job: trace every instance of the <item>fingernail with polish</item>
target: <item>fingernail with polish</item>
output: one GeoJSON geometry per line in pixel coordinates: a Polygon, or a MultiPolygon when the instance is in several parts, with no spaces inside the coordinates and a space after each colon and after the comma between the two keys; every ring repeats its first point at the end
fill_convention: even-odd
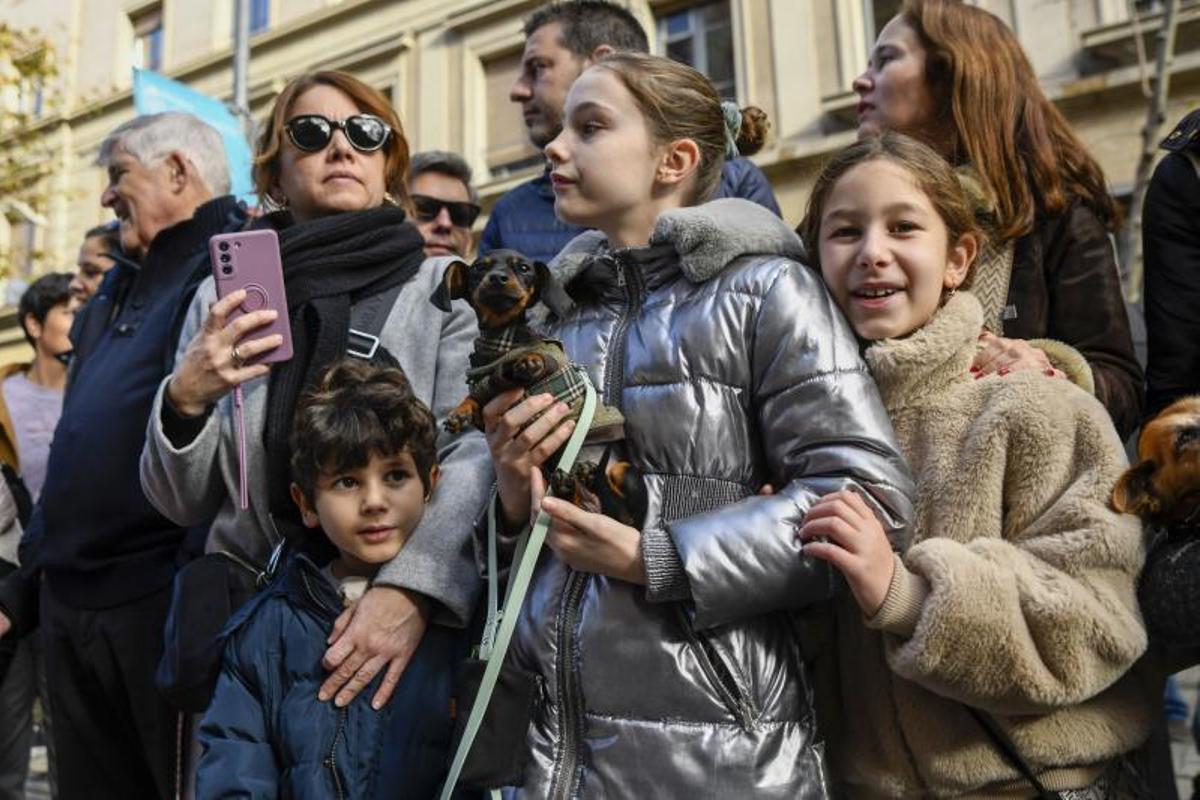
{"type": "Polygon", "coordinates": [[[981,367],[980,367],[976,365],[972,365],[970,368],[970,372],[975,373],[977,373],[981,371],[981,367]]]}
{"type": "Polygon", "coordinates": [[[1055,374],[1055,369],[1051,368],[1048,368],[1044,370],[1044,371],[1047,376],[1053,377],[1055,374]]]}
{"type": "Polygon", "coordinates": [[[1011,370],[1007,367],[1003,367],[998,370],[998,374],[1003,376],[1009,374],[1011,370]]]}

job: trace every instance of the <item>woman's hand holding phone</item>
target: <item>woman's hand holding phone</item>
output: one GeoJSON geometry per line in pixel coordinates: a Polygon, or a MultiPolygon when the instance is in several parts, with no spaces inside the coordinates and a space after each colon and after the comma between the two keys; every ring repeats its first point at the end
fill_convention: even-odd
{"type": "Polygon", "coordinates": [[[282,335],[274,334],[259,338],[247,337],[262,328],[271,325],[279,315],[274,309],[262,309],[243,314],[230,321],[227,317],[246,300],[246,291],[239,289],[214,303],[202,328],[191,340],[167,387],[167,396],[175,410],[185,416],[199,416],[238,385],[267,374],[271,365],[263,363],[248,363],[256,357],[280,346],[283,342],[282,335]]]}

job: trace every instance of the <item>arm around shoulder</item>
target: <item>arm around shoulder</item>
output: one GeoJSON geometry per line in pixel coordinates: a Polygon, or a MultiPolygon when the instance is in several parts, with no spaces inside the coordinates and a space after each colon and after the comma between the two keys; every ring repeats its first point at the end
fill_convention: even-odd
{"type": "Polygon", "coordinates": [[[1067,343],[1084,355],[1093,370],[1096,396],[1107,409],[1122,438],[1132,432],[1139,423],[1144,399],[1143,372],[1134,351],[1129,319],[1112,242],[1108,232],[1097,215],[1085,205],[1078,202],[1053,223],[1053,234],[1046,248],[1045,280],[1048,284],[1050,317],[1047,333],[1048,337],[1067,343]]]}
{"type": "MultiPolygon", "coordinates": [[[[474,429],[457,435],[439,431],[439,457],[441,477],[419,526],[397,556],[382,569],[376,579],[377,583],[417,592],[438,602],[440,609],[434,620],[461,627],[469,620],[479,588],[479,577],[473,553],[472,535],[475,521],[488,500],[494,480],[490,455],[483,435],[474,429]]],[[[465,393],[465,371],[477,329],[472,310],[464,303],[455,301],[452,313],[444,315],[437,342],[431,342],[428,349],[437,353],[436,381],[431,406],[439,425],[447,412],[457,404],[465,393]]]]}

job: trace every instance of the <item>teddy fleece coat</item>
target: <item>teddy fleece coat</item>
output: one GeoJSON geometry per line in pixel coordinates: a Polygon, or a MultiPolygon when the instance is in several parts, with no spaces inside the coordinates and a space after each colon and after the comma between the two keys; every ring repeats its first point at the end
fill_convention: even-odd
{"type": "Polygon", "coordinates": [[[907,338],[876,343],[865,354],[917,483],[915,523],[907,532],[885,602],[866,627],[852,599],[842,603],[838,628],[842,725],[831,754],[848,797],[1030,797],[1032,789],[998,752],[963,703],[986,710],[997,719],[1050,789],[1078,788],[1092,783],[1109,760],[1140,745],[1157,706],[1129,668],[1147,647],[1135,595],[1135,579],[1145,556],[1139,521],[1111,510],[1106,499],[1126,463],[1121,444],[1103,405],[1070,382],[1029,371],[975,380],[969,373],[983,316],[977,299],[961,291],[923,328],[907,338]]]}

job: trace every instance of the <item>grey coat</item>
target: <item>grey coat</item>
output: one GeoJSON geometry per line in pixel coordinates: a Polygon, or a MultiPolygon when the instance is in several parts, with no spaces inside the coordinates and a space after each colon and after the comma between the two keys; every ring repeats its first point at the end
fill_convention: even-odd
{"type": "MultiPolygon", "coordinates": [[[[279,537],[269,514],[264,450],[261,446],[268,386],[267,377],[244,383],[250,509],[238,509],[239,485],[237,434],[234,423],[232,393],[221,399],[199,435],[184,448],[175,448],[163,432],[161,413],[166,380],[156,396],[141,464],[141,480],[146,495],[159,511],[182,527],[212,522],[206,550],[227,550],[262,566],[279,537]]],[[[440,621],[465,625],[477,596],[478,579],[471,553],[471,521],[485,502],[494,477],[485,439],[473,430],[456,437],[440,432],[439,453],[442,475],[432,501],[415,533],[393,561],[381,568],[375,582],[413,590],[437,601],[447,614],[439,614],[440,621]]],[[[450,315],[438,310],[429,300],[450,258],[429,259],[400,292],[381,332],[381,343],[400,362],[417,396],[426,402],[440,421],[466,394],[465,371],[477,328],[474,314],[466,302],[456,302],[450,315]]],[[[211,277],[199,286],[182,329],[177,360],[201,325],[216,294],[211,277]]]]}
{"type": "Polygon", "coordinates": [[[660,216],[649,248],[607,252],[601,234],[582,234],[552,265],[578,304],[545,327],[589,373],[606,400],[623,410],[631,458],[647,478],[650,500],[642,541],[649,587],[571,570],[551,554],[542,558],[512,645],[516,662],[537,675],[543,688],[529,733],[532,756],[519,792],[521,797],[823,798],[827,793],[823,749],[795,623],[795,611],[831,597],[835,583],[827,564],[805,556],[794,535],[807,509],[821,495],[851,485],[862,491],[894,532],[911,517],[911,480],[855,338],[815,272],[803,265],[800,241],[775,216],[744,200],[722,200],[660,216]],[[777,487],[774,496],[757,495],[764,482],[777,487]]]}

